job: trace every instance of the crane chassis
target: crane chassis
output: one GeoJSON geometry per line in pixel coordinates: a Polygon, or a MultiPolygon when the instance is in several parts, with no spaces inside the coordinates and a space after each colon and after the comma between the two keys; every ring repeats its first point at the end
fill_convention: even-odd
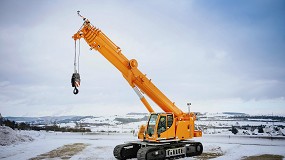
{"type": "Polygon", "coordinates": [[[139,160],[159,160],[170,159],[188,157],[196,156],[202,154],[203,148],[202,144],[200,142],[186,141],[177,141],[173,140],[175,141],[162,141],[158,143],[154,142],[143,141],[139,141],[127,142],[124,144],[117,145],[114,149],[113,153],[116,159],[127,159],[136,158],[139,160]]]}

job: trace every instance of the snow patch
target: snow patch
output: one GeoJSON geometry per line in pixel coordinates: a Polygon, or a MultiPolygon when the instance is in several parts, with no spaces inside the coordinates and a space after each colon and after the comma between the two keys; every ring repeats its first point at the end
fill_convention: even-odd
{"type": "Polygon", "coordinates": [[[6,146],[14,144],[17,144],[21,142],[30,142],[34,140],[33,138],[28,135],[21,134],[21,133],[16,131],[9,127],[5,126],[0,126],[0,145],[2,146],[6,146]]]}

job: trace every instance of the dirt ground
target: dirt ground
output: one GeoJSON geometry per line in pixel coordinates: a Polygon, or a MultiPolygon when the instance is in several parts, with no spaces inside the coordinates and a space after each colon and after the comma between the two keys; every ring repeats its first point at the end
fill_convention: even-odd
{"type": "Polygon", "coordinates": [[[29,159],[30,160],[39,160],[55,158],[59,158],[64,160],[65,159],[69,159],[76,154],[81,151],[85,149],[88,145],[89,144],[79,143],[75,143],[66,145],[63,146],[46,153],[39,155],[36,157],[29,159]]]}
{"type": "Polygon", "coordinates": [[[244,156],[242,160],[283,160],[284,156],[278,155],[266,154],[262,154],[264,155],[253,156],[245,157],[244,156]]]}
{"type": "MultiPolygon", "coordinates": [[[[284,156],[278,155],[265,154],[261,155],[253,156],[243,157],[242,160],[283,160],[284,156]]],[[[205,152],[203,153],[199,156],[195,156],[194,158],[198,160],[206,160],[216,158],[222,156],[223,156],[223,154],[218,152],[218,153],[209,152],[205,152]]]]}
{"type": "Polygon", "coordinates": [[[199,156],[195,156],[192,158],[199,160],[206,160],[216,158],[224,155],[224,154],[220,146],[213,146],[212,148],[207,151],[209,152],[204,152],[200,155],[199,156]]]}
{"type": "Polygon", "coordinates": [[[199,156],[192,157],[195,159],[200,160],[206,160],[215,158],[219,157],[223,155],[222,153],[216,153],[208,152],[204,152],[199,156]]]}

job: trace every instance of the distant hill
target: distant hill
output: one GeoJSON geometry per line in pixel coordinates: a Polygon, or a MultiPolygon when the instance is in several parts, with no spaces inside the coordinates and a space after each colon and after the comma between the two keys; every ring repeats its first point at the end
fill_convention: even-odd
{"type": "Polygon", "coordinates": [[[81,119],[93,117],[94,116],[44,116],[42,117],[4,117],[5,119],[9,119],[11,121],[19,122],[23,122],[31,124],[39,124],[37,125],[44,124],[51,124],[56,122],[57,123],[64,123],[80,121],[81,119]]]}
{"type": "Polygon", "coordinates": [[[127,113],[127,115],[148,115],[150,113],[142,113],[130,112],[131,113],[127,113]]]}
{"type": "MultiPolygon", "coordinates": [[[[38,125],[61,124],[73,123],[76,124],[76,123],[89,124],[87,125],[94,124],[100,125],[107,124],[126,124],[134,122],[147,121],[148,119],[148,113],[136,113],[132,112],[125,115],[103,116],[96,116],[98,117],[92,116],[54,116],[32,117],[3,117],[6,119],[17,122],[18,123],[24,122],[30,124],[38,125]]],[[[203,113],[197,114],[197,117],[198,121],[202,121],[207,120],[205,121],[220,120],[236,120],[259,121],[285,121],[285,117],[279,116],[252,116],[245,113],[235,112],[222,112],[220,113],[203,113]]]]}
{"type": "Polygon", "coordinates": [[[221,113],[235,116],[247,116],[249,115],[245,113],[235,112],[223,112],[221,113]]]}

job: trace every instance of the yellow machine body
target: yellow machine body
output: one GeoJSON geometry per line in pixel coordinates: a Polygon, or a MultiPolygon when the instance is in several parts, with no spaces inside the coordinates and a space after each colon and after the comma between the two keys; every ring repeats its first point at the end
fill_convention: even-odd
{"type": "Polygon", "coordinates": [[[134,90],[139,97],[141,101],[150,113],[151,113],[147,125],[141,126],[138,134],[138,138],[145,141],[151,141],[156,142],[168,140],[181,140],[190,139],[194,137],[202,137],[202,132],[198,130],[195,130],[194,122],[196,119],[195,113],[184,113],[171,101],[152,83],[150,79],[138,69],[138,62],[134,59],[128,60],[123,54],[120,48],[113,43],[101,30],[95,27],[90,23],[88,19],[84,18],[84,22],[81,28],[72,37],[75,41],[82,38],[86,41],[89,46],[100,53],[112,64],[120,71],[129,84],[134,90]],[[144,96],[144,94],[146,95],[160,107],[165,113],[155,113],[154,111],[144,96]]]}

